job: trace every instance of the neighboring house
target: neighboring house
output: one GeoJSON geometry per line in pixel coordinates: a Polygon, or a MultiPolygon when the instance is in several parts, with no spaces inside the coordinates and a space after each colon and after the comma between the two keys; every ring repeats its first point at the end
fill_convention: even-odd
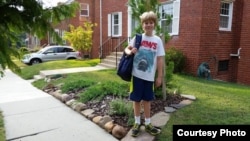
{"type": "MultiPolygon", "coordinates": [[[[160,12],[166,13],[173,16],[173,20],[170,26],[164,28],[170,32],[171,39],[165,46],[166,50],[172,46],[182,50],[186,57],[185,73],[186,72],[196,76],[199,65],[203,62],[208,62],[211,72],[212,79],[215,79],[242,84],[250,85],[250,69],[248,65],[250,61],[250,25],[250,3],[246,0],[160,0],[161,3],[160,12]]],[[[115,51],[115,47],[121,47],[131,36],[133,30],[136,26],[136,22],[131,18],[131,11],[127,4],[128,0],[77,0],[81,5],[81,9],[76,15],[76,17],[64,22],[55,29],[59,34],[63,35],[63,31],[68,31],[68,25],[71,24],[77,26],[86,20],[97,23],[97,27],[95,27],[93,35],[93,46],[91,52],[91,58],[97,58],[99,57],[104,58],[111,51],[115,51]]],[[[164,25],[164,19],[159,20],[160,25],[164,25]]]]}

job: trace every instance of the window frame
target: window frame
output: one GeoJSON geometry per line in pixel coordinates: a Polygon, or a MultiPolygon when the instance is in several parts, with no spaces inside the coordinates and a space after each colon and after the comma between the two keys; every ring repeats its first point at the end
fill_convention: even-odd
{"type": "Polygon", "coordinates": [[[219,60],[218,65],[218,72],[222,72],[230,70],[229,69],[229,60],[219,60]]]}
{"type": "Polygon", "coordinates": [[[63,39],[64,36],[66,31],[64,30],[63,29],[61,33],[63,34],[61,34],[62,42],[65,46],[66,44],[67,43],[65,39],[63,39]]]}
{"type": "Polygon", "coordinates": [[[160,19],[159,24],[162,28],[162,21],[163,21],[167,20],[161,16],[163,15],[162,12],[163,9],[161,8],[165,5],[172,4],[172,15],[169,16],[172,16],[172,23],[171,21],[172,26],[171,27],[172,31],[168,33],[170,34],[170,36],[174,35],[178,35],[179,33],[179,29],[180,13],[180,0],[176,0],[174,1],[170,1],[162,3],[161,4],[160,9],[159,7],[160,19]]]}
{"type": "MultiPolygon", "coordinates": [[[[53,36],[49,37],[51,38],[50,41],[50,45],[52,43],[53,44],[57,44],[56,40],[53,36]]],[[[55,34],[59,34],[57,35],[61,37],[60,34],[60,29],[55,29],[53,30],[57,33],[55,34]]]]}
{"type": "Polygon", "coordinates": [[[85,3],[80,3],[80,17],[89,17],[89,4],[85,3]],[[82,14],[82,10],[83,12],[84,10],[88,13],[85,15],[82,14]],[[86,6],[86,10],[85,8],[86,6]]]}
{"type": "Polygon", "coordinates": [[[118,37],[122,36],[122,12],[113,12],[115,13],[108,14],[108,36],[114,37],[118,37]],[[119,18],[115,19],[116,15],[119,18]],[[117,28],[115,31],[116,26],[117,28]],[[117,31],[117,33],[114,32],[117,31]],[[115,22],[118,21],[117,23],[115,22]]]}
{"type": "Polygon", "coordinates": [[[231,30],[232,26],[232,20],[233,16],[232,18],[233,14],[233,1],[227,0],[221,0],[220,7],[220,13],[219,26],[219,30],[222,31],[231,31],[232,29],[231,30]],[[228,15],[222,14],[221,15],[222,4],[224,3],[229,4],[228,15]],[[224,17],[228,17],[228,21],[226,22],[228,22],[227,27],[221,27],[221,25],[220,25],[222,18],[221,20],[222,15],[224,17]]]}

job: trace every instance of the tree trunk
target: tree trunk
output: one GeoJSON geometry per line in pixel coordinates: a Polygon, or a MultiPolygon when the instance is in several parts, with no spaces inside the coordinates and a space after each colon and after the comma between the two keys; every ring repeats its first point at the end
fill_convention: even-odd
{"type": "MultiPolygon", "coordinates": [[[[162,69],[163,73],[163,74],[162,78],[163,76],[162,81],[162,88],[163,100],[166,100],[166,82],[165,78],[166,72],[166,68],[165,57],[163,60],[163,71],[162,69]]],[[[163,33],[161,37],[163,44],[164,48],[165,46],[165,36],[163,33]]]]}

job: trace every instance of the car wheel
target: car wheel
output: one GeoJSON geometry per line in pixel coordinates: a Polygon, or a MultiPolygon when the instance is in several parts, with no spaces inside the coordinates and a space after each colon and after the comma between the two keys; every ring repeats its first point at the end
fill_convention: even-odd
{"type": "Polygon", "coordinates": [[[66,59],[68,60],[72,60],[77,58],[70,57],[71,58],[66,59]]]}
{"type": "Polygon", "coordinates": [[[39,59],[32,59],[30,63],[32,65],[41,63],[41,60],[39,59]]]}

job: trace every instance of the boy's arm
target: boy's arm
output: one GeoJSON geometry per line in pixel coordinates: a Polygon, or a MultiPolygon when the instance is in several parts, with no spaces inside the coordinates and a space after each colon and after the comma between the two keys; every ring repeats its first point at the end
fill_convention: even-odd
{"type": "Polygon", "coordinates": [[[164,60],[163,62],[164,56],[158,56],[157,59],[157,76],[155,84],[156,88],[157,87],[161,86],[162,82],[163,72],[163,67],[164,63],[163,65],[164,60]]]}

